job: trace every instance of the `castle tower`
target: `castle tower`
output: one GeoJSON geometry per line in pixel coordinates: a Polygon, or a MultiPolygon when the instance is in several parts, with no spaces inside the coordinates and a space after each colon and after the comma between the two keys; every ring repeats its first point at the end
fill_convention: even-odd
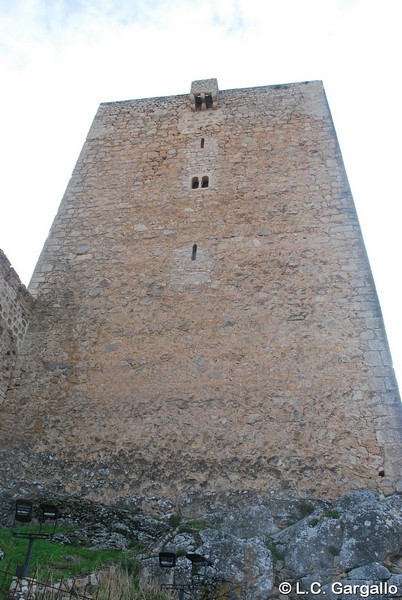
{"type": "Polygon", "coordinates": [[[322,83],[317,81],[219,92],[216,79],[193,82],[190,94],[101,104],[79,158],[29,287],[37,303],[2,414],[1,433],[3,441],[3,478],[109,501],[141,494],[177,499],[182,493],[197,490],[287,490],[303,496],[334,497],[359,486],[389,493],[401,486],[401,408],[379,305],[322,83]]]}

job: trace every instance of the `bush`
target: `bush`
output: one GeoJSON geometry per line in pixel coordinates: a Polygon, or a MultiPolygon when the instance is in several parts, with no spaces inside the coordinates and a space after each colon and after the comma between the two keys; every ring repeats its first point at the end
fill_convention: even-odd
{"type": "Polygon", "coordinates": [[[339,519],[340,515],[339,511],[330,509],[329,509],[324,512],[324,516],[328,518],[337,519],[339,519]]]}
{"type": "Polygon", "coordinates": [[[181,516],[178,514],[172,514],[169,519],[169,523],[172,527],[176,527],[175,528],[179,526],[181,522],[181,516]]]}
{"type": "Polygon", "coordinates": [[[315,507],[311,503],[303,501],[302,501],[299,506],[300,511],[303,517],[309,516],[311,514],[315,511],[315,507]]]}

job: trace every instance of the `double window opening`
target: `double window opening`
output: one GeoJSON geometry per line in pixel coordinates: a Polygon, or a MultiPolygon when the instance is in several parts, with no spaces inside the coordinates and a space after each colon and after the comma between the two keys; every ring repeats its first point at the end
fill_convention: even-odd
{"type": "Polygon", "coordinates": [[[212,94],[205,94],[197,93],[199,94],[195,94],[195,109],[196,111],[207,110],[213,108],[213,99],[212,94]]]}
{"type": "Polygon", "coordinates": [[[209,178],[208,176],[204,176],[201,178],[197,177],[193,177],[191,183],[191,187],[192,189],[205,188],[209,187],[209,178]]]}

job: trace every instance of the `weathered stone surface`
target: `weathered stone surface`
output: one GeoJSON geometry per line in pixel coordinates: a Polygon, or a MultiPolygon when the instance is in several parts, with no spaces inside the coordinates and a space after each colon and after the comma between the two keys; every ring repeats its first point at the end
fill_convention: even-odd
{"type": "Polygon", "coordinates": [[[383,581],[387,580],[391,577],[391,573],[386,567],[379,563],[375,562],[374,563],[370,563],[356,569],[351,570],[348,574],[348,579],[354,580],[373,581],[383,581]]]}
{"type": "MultiPolygon", "coordinates": [[[[335,498],[343,491],[364,487],[390,494],[401,485],[401,407],[388,352],[382,319],[322,83],[317,81],[219,92],[218,106],[192,111],[188,95],[101,104],[67,189],[29,288],[36,299],[34,314],[0,416],[0,473],[3,481],[22,490],[45,490],[114,502],[138,496],[167,498],[177,512],[182,494],[189,492],[252,490],[266,495],[275,488],[303,497],[335,498]],[[193,190],[193,179],[209,183],[193,190]]],[[[213,81],[202,81],[192,92],[206,94],[213,81]]]]}
{"type": "MultiPolygon", "coordinates": [[[[202,515],[204,520],[209,523],[209,519],[216,519],[219,526],[219,521],[224,521],[229,513],[241,515],[245,514],[250,527],[258,527],[259,517],[260,512],[265,513],[265,518],[270,521],[262,527],[282,529],[298,521],[306,515],[311,513],[316,509],[325,508],[331,504],[320,499],[302,499],[280,490],[274,490],[268,494],[259,493],[253,490],[240,490],[238,491],[212,492],[203,493],[197,492],[183,494],[180,499],[179,510],[183,517],[190,518],[202,515]]],[[[246,524],[238,525],[244,528],[246,524]]]]}
{"type": "Polygon", "coordinates": [[[0,250],[0,408],[9,385],[13,369],[17,360],[19,350],[24,339],[34,304],[33,298],[22,283],[2,250],[0,250]]]}
{"type": "Polygon", "coordinates": [[[251,506],[243,509],[222,513],[217,513],[206,515],[201,519],[209,526],[218,529],[222,532],[230,534],[240,538],[250,538],[255,536],[264,537],[270,536],[279,531],[276,525],[270,509],[264,506],[251,506]]]}
{"type": "Polygon", "coordinates": [[[253,598],[256,582],[253,577],[247,577],[245,567],[251,555],[245,561],[240,575],[235,575],[236,569],[231,570],[232,556],[236,556],[235,544],[241,544],[238,534],[247,538],[247,530],[265,549],[269,548],[273,563],[273,574],[267,578],[273,582],[273,588],[265,597],[275,597],[280,595],[280,583],[286,581],[292,586],[288,597],[297,598],[319,586],[328,598],[362,598],[369,593],[364,587],[356,594],[351,594],[350,587],[375,586],[386,582],[391,586],[396,586],[398,594],[375,590],[369,596],[380,598],[398,595],[402,589],[402,553],[400,543],[402,531],[402,498],[399,494],[386,499],[367,490],[358,490],[343,496],[334,502],[317,502],[313,499],[306,499],[297,506],[293,498],[279,497],[266,499],[264,504],[201,516],[198,521],[209,525],[214,522],[214,528],[196,533],[175,536],[165,548],[179,552],[200,552],[209,558],[214,555],[214,564],[221,578],[235,582],[247,580],[251,583],[248,592],[243,591],[233,598],[253,598]],[[271,528],[274,521],[282,531],[267,536],[267,528],[271,528]],[[237,539],[232,548],[223,549],[231,538],[237,539]],[[288,518],[278,521],[278,514],[284,515],[284,507],[288,518]],[[341,587],[345,591],[344,595],[334,592],[341,587]],[[257,524],[256,515],[260,515],[260,533],[257,524]],[[289,518],[291,512],[295,518],[292,525],[289,518]],[[233,531],[228,530],[233,522],[233,531]]]}
{"type": "MultiPolygon", "coordinates": [[[[110,531],[103,525],[99,524],[77,529],[69,535],[64,535],[61,541],[64,545],[66,542],[66,538],[68,538],[70,542],[87,546],[96,551],[114,549],[126,551],[130,546],[130,540],[122,534],[115,531],[110,531]]],[[[56,537],[56,542],[61,540],[56,537]]]]}
{"type": "MultiPolygon", "coordinates": [[[[299,581],[303,590],[309,590],[312,583],[318,581],[324,585],[331,581],[338,575],[339,580],[343,580],[347,572],[350,579],[365,579],[374,582],[388,578],[392,563],[401,558],[402,514],[402,499],[397,495],[389,501],[365,490],[360,490],[346,495],[326,508],[314,512],[297,523],[273,536],[275,546],[283,556],[278,579],[295,582],[299,581]]],[[[330,593],[330,586],[326,591],[330,593]]]]}
{"type": "Polygon", "coordinates": [[[260,538],[254,537],[244,540],[239,539],[234,536],[213,530],[205,530],[200,533],[201,544],[197,551],[213,561],[214,567],[219,574],[219,578],[230,583],[229,588],[235,589],[238,598],[252,598],[256,600],[265,600],[273,586],[273,566],[270,551],[260,538]]]}
{"type": "MultiPolygon", "coordinates": [[[[179,553],[197,553],[207,558],[210,564],[206,569],[202,568],[199,576],[204,582],[205,588],[227,590],[231,599],[240,599],[266,600],[273,586],[273,566],[270,551],[261,539],[254,537],[244,540],[232,535],[211,529],[205,529],[195,536],[179,534],[169,541],[163,550],[179,553]]],[[[165,583],[169,583],[173,577],[172,569],[161,571],[157,559],[144,561],[143,580],[152,579],[165,583]]],[[[191,562],[184,556],[180,556],[177,561],[174,577],[176,583],[191,585],[192,579],[192,573],[191,562]]]]}

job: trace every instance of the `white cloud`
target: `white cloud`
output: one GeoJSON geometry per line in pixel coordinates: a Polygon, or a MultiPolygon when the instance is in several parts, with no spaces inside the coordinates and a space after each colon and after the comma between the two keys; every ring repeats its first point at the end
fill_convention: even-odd
{"type": "MultiPolygon", "coordinates": [[[[399,181],[401,125],[399,102],[401,86],[399,79],[401,49],[400,0],[266,0],[60,0],[0,0],[0,74],[2,85],[0,100],[0,123],[2,134],[0,141],[2,216],[0,223],[0,244],[26,282],[62,195],[99,102],[188,92],[192,79],[217,76],[221,88],[244,87],[323,78],[383,304],[392,304],[400,295],[400,285],[397,277],[401,247],[399,230],[401,198],[399,181]]],[[[402,330],[400,311],[391,306],[388,330],[390,337],[402,330]]],[[[394,348],[401,347],[399,360],[402,374],[402,340],[395,340],[394,348]]]]}

